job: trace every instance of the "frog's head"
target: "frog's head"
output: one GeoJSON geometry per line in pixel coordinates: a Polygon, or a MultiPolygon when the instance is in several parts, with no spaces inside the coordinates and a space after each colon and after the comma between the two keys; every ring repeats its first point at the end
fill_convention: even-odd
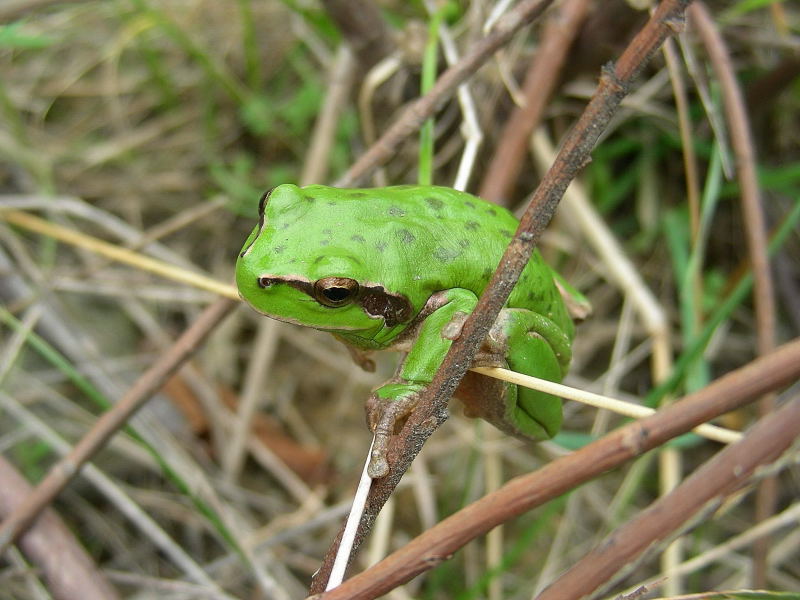
{"type": "Polygon", "coordinates": [[[259,210],[260,222],[248,238],[236,264],[236,281],[241,297],[256,310],[273,318],[315,328],[359,336],[370,339],[385,327],[394,327],[411,320],[412,308],[407,298],[400,294],[392,293],[379,284],[371,282],[363,262],[350,248],[325,245],[317,236],[317,229],[332,226],[325,219],[331,216],[319,214],[300,188],[292,185],[282,185],[263,196],[259,210]]]}

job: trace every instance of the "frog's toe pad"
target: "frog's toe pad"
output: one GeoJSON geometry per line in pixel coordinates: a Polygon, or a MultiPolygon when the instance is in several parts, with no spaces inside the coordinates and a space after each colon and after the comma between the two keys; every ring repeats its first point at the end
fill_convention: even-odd
{"type": "Polygon", "coordinates": [[[419,394],[415,387],[409,386],[403,386],[402,393],[392,393],[389,397],[381,396],[381,392],[397,392],[400,386],[396,386],[388,390],[389,386],[384,386],[371,395],[366,404],[367,422],[375,436],[368,466],[368,475],[372,478],[381,478],[389,473],[389,464],[387,458],[388,445],[392,435],[399,433],[408,416],[412,413],[418,402],[419,394]]]}
{"type": "Polygon", "coordinates": [[[368,476],[372,479],[377,479],[388,475],[389,469],[388,461],[385,455],[385,447],[381,450],[377,449],[374,446],[370,456],[370,460],[367,469],[368,476]]]}

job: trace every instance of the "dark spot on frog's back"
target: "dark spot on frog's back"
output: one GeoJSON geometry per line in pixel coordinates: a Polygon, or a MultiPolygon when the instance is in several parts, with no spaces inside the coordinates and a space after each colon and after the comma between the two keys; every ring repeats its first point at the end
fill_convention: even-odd
{"type": "Polygon", "coordinates": [[[444,202],[438,198],[432,197],[426,197],[425,200],[429,207],[436,211],[440,211],[444,206],[444,202]]]}
{"type": "Polygon", "coordinates": [[[304,200],[309,203],[313,203],[316,202],[317,198],[313,196],[308,195],[304,195],[304,200]]]}
{"type": "Polygon", "coordinates": [[[331,237],[333,233],[333,232],[330,228],[326,228],[322,230],[322,234],[326,236],[327,237],[331,237]]]}
{"type": "Polygon", "coordinates": [[[543,296],[538,290],[529,290],[527,294],[527,299],[531,301],[537,302],[538,301],[542,301],[544,297],[543,296]]]}
{"type": "Polygon", "coordinates": [[[458,256],[458,252],[453,250],[440,246],[434,250],[433,254],[434,258],[442,262],[450,262],[458,256]]]}
{"type": "Polygon", "coordinates": [[[276,246],[273,248],[273,253],[276,254],[281,254],[286,250],[286,246],[285,244],[281,244],[276,246]]]}
{"type": "Polygon", "coordinates": [[[410,302],[405,296],[388,292],[381,286],[363,286],[359,302],[363,309],[368,315],[376,317],[383,317],[387,327],[393,327],[397,325],[409,321],[412,315],[412,308],[410,302]]]}
{"type": "Polygon", "coordinates": [[[390,206],[387,211],[390,216],[395,217],[401,217],[405,216],[406,212],[405,210],[397,206],[390,206]]]}
{"type": "Polygon", "coordinates": [[[467,248],[470,246],[470,242],[469,240],[464,238],[464,239],[459,240],[459,245],[463,248],[467,248]]]}
{"type": "Polygon", "coordinates": [[[490,207],[486,209],[486,211],[487,213],[492,216],[496,216],[497,212],[494,208],[490,207]]]}
{"type": "Polygon", "coordinates": [[[368,196],[368,193],[361,191],[354,191],[349,193],[350,196],[356,198],[363,198],[368,196]]]}
{"type": "Polygon", "coordinates": [[[507,238],[512,238],[513,236],[513,232],[507,229],[498,229],[498,232],[503,236],[507,238]]]}
{"type": "Polygon", "coordinates": [[[388,246],[387,242],[383,241],[380,241],[375,244],[375,248],[379,253],[383,253],[386,249],[388,246]]]}
{"type": "Polygon", "coordinates": [[[464,206],[465,206],[471,209],[475,209],[476,207],[475,203],[470,201],[465,201],[463,202],[464,206]]]}
{"type": "Polygon", "coordinates": [[[409,230],[405,229],[400,229],[396,232],[401,241],[406,244],[410,244],[414,242],[416,238],[409,230]]]}
{"type": "Polygon", "coordinates": [[[352,235],[349,240],[359,243],[363,243],[366,241],[364,237],[360,235],[356,234],[357,235],[352,235]]]}
{"type": "Polygon", "coordinates": [[[476,221],[467,221],[464,226],[467,230],[475,231],[479,229],[480,229],[480,225],[481,224],[476,221]]]}

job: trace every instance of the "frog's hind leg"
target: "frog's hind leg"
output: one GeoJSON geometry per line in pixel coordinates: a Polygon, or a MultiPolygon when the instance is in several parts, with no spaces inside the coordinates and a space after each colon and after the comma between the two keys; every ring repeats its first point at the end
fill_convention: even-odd
{"type": "MultiPolygon", "coordinates": [[[[524,439],[549,439],[559,431],[562,422],[561,399],[552,395],[493,379],[469,372],[455,394],[463,401],[466,416],[483,418],[505,433],[524,439]]],[[[488,338],[490,349],[489,356],[505,355],[507,365],[500,359],[479,360],[478,364],[495,364],[499,366],[507,366],[513,371],[553,381],[560,381],[569,363],[570,357],[570,340],[552,321],[534,312],[522,309],[504,309],[488,338]]]]}
{"type": "MultiPolygon", "coordinates": [[[[539,440],[552,438],[560,429],[562,421],[562,404],[561,399],[553,395],[520,386],[509,384],[507,389],[506,410],[506,417],[518,431],[516,435],[539,440]]],[[[562,376],[562,368],[547,341],[537,331],[527,331],[509,346],[507,357],[509,368],[516,372],[553,381],[560,381],[562,376]]]]}

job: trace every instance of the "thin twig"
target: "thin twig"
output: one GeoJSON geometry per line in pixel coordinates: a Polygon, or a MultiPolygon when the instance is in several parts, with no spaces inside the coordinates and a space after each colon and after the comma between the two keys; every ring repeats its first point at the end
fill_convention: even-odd
{"type": "Polygon", "coordinates": [[[528,69],[523,88],[525,105],[514,108],[499,138],[499,144],[488,167],[478,195],[487,200],[501,204],[508,200],[509,191],[517,180],[527,148],[530,134],[537,126],[554,89],[571,44],[586,16],[590,2],[586,0],[568,0],[560,5],[557,11],[546,20],[540,43],[528,69]]]}
{"type": "MultiPolygon", "coordinates": [[[[700,241],[700,188],[697,161],[693,143],[692,126],[689,110],[689,103],[680,63],[679,54],[674,41],[668,40],[663,49],[665,60],[670,76],[678,119],[684,166],[686,191],[688,206],[692,247],[696,248],[700,241]]],[[[700,270],[696,268],[689,283],[692,287],[694,297],[693,310],[696,321],[693,325],[695,331],[700,328],[702,312],[703,283],[700,270]]]]}
{"type": "MultiPolygon", "coordinates": [[[[212,579],[175,540],[170,537],[148,513],[135,502],[114,482],[98,468],[89,462],[81,471],[81,476],[136,528],[143,539],[149,540],[168,562],[181,571],[184,577],[207,589],[218,597],[230,600],[212,579]]],[[[16,400],[0,393],[3,408],[23,427],[45,443],[61,456],[68,454],[72,446],[44,422],[16,400]]]]}
{"type": "Polygon", "coordinates": [[[700,1],[693,3],[689,13],[705,45],[723,92],[724,105],[734,151],[742,202],[743,217],[754,280],[754,300],[757,324],[758,354],[764,354],[775,348],[775,319],[774,298],[767,246],[767,237],[761,192],[758,182],[754,147],[744,100],[733,69],[727,49],[705,5],[700,1]]]}
{"type": "MultiPolygon", "coordinates": [[[[463,119],[461,127],[461,134],[465,141],[464,148],[452,188],[463,192],[467,189],[477,155],[483,140],[483,134],[479,121],[476,105],[468,83],[463,83],[457,87],[457,96],[463,119]]],[[[452,34],[446,24],[442,23],[439,28],[439,34],[443,53],[449,66],[457,64],[460,59],[452,34]]],[[[436,12],[437,3],[433,0],[425,0],[426,9],[431,16],[436,12]]]]}
{"type": "Polygon", "coordinates": [[[106,443],[128,420],[199,347],[207,335],[232,311],[237,304],[227,299],[220,299],[208,307],[181,336],[164,356],[139,378],[120,401],[104,414],[70,452],[55,464],[26,501],[20,504],[0,525],[0,556],[66,486],[77,474],[82,466],[96,454],[106,443]]]}
{"type": "MultiPolygon", "coordinates": [[[[736,78],[727,48],[704,3],[699,1],[690,8],[690,15],[706,48],[715,73],[722,89],[724,106],[731,137],[740,189],[744,224],[754,282],[754,302],[756,319],[757,349],[759,355],[763,355],[775,348],[775,301],[767,247],[767,235],[761,193],[757,178],[755,152],[744,99],[736,78]]],[[[778,495],[777,482],[774,478],[766,478],[760,483],[756,503],[756,522],[762,521],[774,513],[778,495]]],[[[766,587],[766,557],[769,546],[769,538],[761,538],[754,546],[753,587],[758,588],[766,587]]],[[[759,411],[762,416],[774,410],[774,397],[769,395],[760,400],[759,411]]]]}
{"type": "MultiPolygon", "coordinates": [[[[553,166],[542,179],[498,268],[481,297],[474,311],[465,322],[460,337],[454,341],[445,359],[428,387],[421,395],[417,406],[399,435],[393,438],[388,452],[391,473],[373,483],[367,508],[359,530],[356,547],[370,529],[376,516],[427,439],[447,417],[447,402],[471,364],[477,350],[506,300],[531,255],[540,235],[549,222],[564,191],[588,160],[591,150],[627,92],[634,78],[640,73],[647,61],[669,35],[682,28],[686,0],[664,0],[646,25],[626,48],[615,67],[605,68],[595,95],[565,140],[553,166]]],[[[320,592],[324,589],[341,532],[325,555],[322,565],[312,582],[311,593],[320,592]]]]}
{"type": "Polygon", "coordinates": [[[432,115],[442,102],[451,96],[455,89],[477,70],[495,51],[509,40],[515,33],[538,17],[554,0],[522,0],[516,7],[498,20],[493,30],[485,37],[474,44],[469,52],[456,64],[446,70],[439,78],[429,93],[409,105],[394,123],[350,168],[335,184],[338,187],[348,187],[354,185],[395,154],[398,147],[404,140],[417,131],[425,120],[432,115]]]}
{"type": "Polygon", "coordinates": [[[301,185],[321,183],[327,179],[331,150],[340,121],[350,95],[355,67],[355,60],[349,46],[341,45],[337,52],[331,70],[327,89],[324,100],[314,125],[308,152],[304,161],[303,168],[300,178],[301,185]]]}
{"type": "MultiPolygon", "coordinates": [[[[119,596],[81,545],[76,541],[74,536],[54,511],[47,511],[37,523],[20,541],[20,546],[25,554],[43,574],[54,597],[59,600],[116,600],[119,596]]],[[[31,489],[25,478],[8,462],[0,454],[0,516],[5,516],[26,501],[31,489]]]]}
{"type": "Polygon", "coordinates": [[[0,218],[8,222],[94,252],[116,261],[178,281],[206,290],[227,298],[238,300],[239,296],[236,287],[224,284],[200,273],[194,273],[184,268],[172,265],[143,255],[45,220],[30,214],[15,210],[0,210],[0,218]]]}
{"type": "MultiPolygon", "coordinates": [[[[702,423],[746,404],[767,391],[777,389],[794,381],[800,376],[800,337],[766,356],[723,376],[709,385],[651,416],[621,428],[573,453],[549,463],[535,472],[513,479],[496,492],[484,497],[447,518],[374,566],[344,582],[341,586],[322,595],[320,600],[358,599],[375,598],[441,563],[469,541],[508,520],[534,508],[619,465],[654,448],[702,423]]],[[[794,401],[789,413],[763,422],[738,443],[727,447],[718,456],[733,451],[743,470],[728,465],[725,469],[713,466],[713,474],[722,481],[708,486],[702,477],[699,483],[690,483],[693,492],[715,495],[718,491],[739,483],[755,464],[774,459],[777,446],[771,446],[769,440],[774,440],[779,445],[792,442],[800,425],[800,401],[794,401]]],[[[611,576],[615,562],[628,548],[602,546],[609,557],[604,569],[590,569],[611,576]]],[[[684,507],[672,508],[663,497],[657,501],[663,512],[675,517],[684,507]]],[[[561,595],[563,588],[552,585],[545,598],[572,598],[572,594],[561,595]]],[[[586,574],[588,586],[590,572],[585,570],[575,576],[586,574]]],[[[698,480],[695,476],[683,484],[698,480]]],[[[643,542],[644,534],[636,542],[643,542]]]]}
{"type": "MultiPolygon", "coordinates": [[[[681,575],[688,575],[717,562],[724,564],[729,562],[733,553],[753,543],[764,536],[768,536],[783,528],[794,528],[800,519],[800,503],[795,503],[780,513],[760,523],[749,528],[737,536],[729,538],[723,543],[712,547],[704,552],[693,557],[677,566],[670,576],[681,575]]],[[[644,583],[648,588],[655,588],[664,577],[660,575],[644,583]]]]}
{"type": "MultiPolygon", "coordinates": [[[[558,383],[504,369],[492,367],[473,367],[472,371],[525,387],[558,396],[566,400],[572,400],[591,406],[634,418],[642,418],[655,414],[655,410],[646,406],[620,400],[574,388],[558,383]]],[[[726,444],[737,442],[742,438],[742,433],[708,424],[704,424],[695,428],[694,432],[703,437],[726,444]]]]}
{"type": "Polygon", "coordinates": [[[773,461],[788,448],[800,433],[800,396],[757,423],[742,441],[727,447],[699,468],[688,478],[670,493],[661,497],[648,508],[609,536],[593,550],[576,563],[538,596],[536,600],[569,600],[581,598],[595,589],[653,544],[667,537],[679,526],[710,502],[723,499],[742,485],[758,467],[773,461]]]}

